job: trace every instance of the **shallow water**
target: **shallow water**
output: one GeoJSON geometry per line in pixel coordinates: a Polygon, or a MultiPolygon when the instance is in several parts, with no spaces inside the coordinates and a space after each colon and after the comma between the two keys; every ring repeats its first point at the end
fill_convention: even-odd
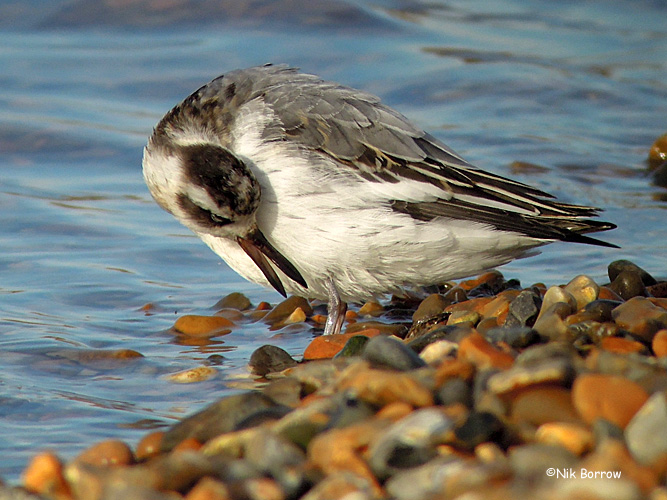
{"type": "Polygon", "coordinates": [[[341,4],[345,11],[330,13],[331,3],[265,2],[255,11],[214,12],[192,9],[174,14],[141,10],[99,13],[95,7],[66,9],[68,2],[0,2],[0,312],[0,477],[14,482],[34,452],[51,447],[69,459],[93,441],[117,436],[134,445],[147,428],[170,422],[243,385],[250,352],[271,341],[298,356],[314,334],[306,329],[270,333],[264,324],[247,324],[205,345],[186,345],[165,331],[185,312],[206,314],[220,297],[241,290],[254,302],[280,300],[276,293],[245,282],[151,200],[141,176],[141,150],[153,125],[167,110],[200,85],[227,70],[270,62],[284,62],[378,95],[478,165],[540,187],[569,202],[599,205],[620,228],[603,236],[622,250],[553,244],[539,256],[505,266],[502,272],[527,284],[538,281],[554,284],[584,272],[603,282],[608,262],[627,257],[654,273],[664,275],[667,234],[665,189],[651,185],[644,161],[652,141],[667,131],[667,34],[663,28],[667,10],[661,0],[568,2],[454,1],[449,2],[361,1],[341,4]],[[165,379],[166,374],[211,363],[220,370],[217,378],[192,385],[177,385],[165,379]],[[112,362],[88,359],[85,349],[134,349],[144,357],[112,362]],[[530,170],[511,166],[514,161],[538,165],[530,170]],[[155,304],[149,315],[141,309],[147,303],[155,304]]]}

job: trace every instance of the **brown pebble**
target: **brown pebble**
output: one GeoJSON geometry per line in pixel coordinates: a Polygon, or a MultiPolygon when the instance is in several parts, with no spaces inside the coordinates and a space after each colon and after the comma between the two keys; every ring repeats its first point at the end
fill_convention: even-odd
{"type": "Polygon", "coordinates": [[[406,416],[411,413],[415,409],[410,405],[402,401],[399,401],[388,404],[379,410],[376,414],[376,418],[382,419],[386,419],[395,422],[406,416]]]}
{"type": "Polygon", "coordinates": [[[196,485],[191,489],[185,497],[185,500],[230,500],[233,498],[227,486],[222,482],[216,479],[209,477],[204,477],[198,481],[196,485]]]}
{"type": "Polygon", "coordinates": [[[634,382],[620,376],[601,374],[582,374],[574,382],[572,389],[573,404],[586,423],[591,424],[599,418],[603,418],[624,429],[634,415],[645,402],[649,396],[643,388],[634,382]]]}
{"type": "Polygon", "coordinates": [[[654,335],[661,329],[667,327],[667,310],[655,305],[648,299],[644,297],[634,297],[617,307],[612,312],[612,316],[617,324],[621,327],[631,332],[645,342],[650,343],[654,335]]]}
{"type": "Polygon", "coordinates": [[[624,299],[618,294],[613,290],[607,286],[601,286],[599,294],[598,299],[604,300],[623,301],[624,299]]]}
{"type": "Polygon", "coordinates": [[[642,353],[646,351],[646,347],[642,343],[632,340],[620,337],[604,337],[600,342],[600,346],[603,350],[619,354],[642,353]]]}
{"type": "Polygon", "coordinates": [[[168,381],[175,383],[184,384],[195,383],[205,381],[215,377],[218,373],[217,369],[212,367],[202,366],[170,374],[165,377],[168,381]]]}
{"type": "Polygon", "coordinates": [[[649,169],[655,169],[660,165],[667,160],[667,134],[663,134],[662,136],[658,137],[652,145],[649,151],[648,155],[649,169]]]}
{"type": "Polygon", "coordinates": [[[549,422],[564,422],[575,423],[581,421],[573,405],[570,390],[560,387],[552,387],[546,386],[525,389],[515,396],[511,405],[511,419],[518,423],[527,423],[538,426],[549,422]]]}
{"type": "Polygon", "coordinates": [[[221,299],[214,305],[214,309],[218,310],[225,309],[234,309],[240,311],[248,310],[251,306],[251,301],[243,294],[238,292],[234,292],[227,295],[221,299]]]}
{"type": "Polygon", "coordinates": [[[450,300],[446,299],[443,295],[435,293],[430,295],[420,303],[417,309],[413,314],[412,318],[413,322],[426,320],[427,319],[442,314],[447,306],[451,304],[450,300]]]}
{"type": "Polygon", "coordinates": [[[185,315],[177,319],[174,325],[174,329],[179,333],[190,336],[197,337],[203,337],[207,338],[220,335],[224,335],[230,333],[234,323],[228,319],[220,316],[185,315]]]}
{"type": "Polygon", "coordinates": [[[453,378],[460,378],[466,381],[470,381],[475,373],[475,366],[469,361],[461,359],[455,359],[451,360],[447,360],[441,363],[438,367],[435,376],[436,387],[440,387],[447,381],[453,378]]]}
{"type": "Polygon", "coordinates": [[[579,465],[587,470],[600,471],[621,471],[621,477],[634,483],[645,493],[647,493],[658,485],[658,479],[655,473],[649,467],[640,465],[636,463],[623,442],[613,439],[607,439],[597,445],[594,451],[586,457],[579,465]]]}
{"type": "Polygon", "coordinates": [[[358,309],[358,314],[364,316],[371,316],[376,317],[382,315],[384,311],[384,307],[376,301],[369,301],[362,305],[362,307],[358,309]]]}
{"type": "Polygon", "coordinates": [[[370,329],[362,330],[358,332],[320,336],[312,340],[305,350],[303,356],[304,361],[320,359],[329,359],[334,357],[345,345],[350,338],[354,336],[361,335],[371,338],[380,334],[379,329],[370,329]]]}
{"type": "Polygon", "coordinates": [[[202,447],[202,443],[196,439],[192,437],[188,437],[178,443],[172,450],[173,453],[188,451],[199,451],[202,447]]]}
{"type": "Polygon", "coordinates": [[[72,497],[68,484],[63,475],[63,463],[52,453],[46,451],[35,456],[31,461],[22,476],[24,488],[30,492],[46,496],[60,500],[68,500],[72,497]]]}
{"type": "Polygon", "coordinates": [[[153,457],[160,454],[162,440],[165,433],[164,431],[154,431],[144,436],[139,442],[136,449],[136,456],[137,460],[142,461],[153,457]]]}
{"type": "Polygon", "coordinates": [[[466,291],[471,290],[483,284],[491,285],[505,280],[501,272],[496,270],[494,270],[483,274],[475,278],[470,279],[463,281],[458,285],[466,291]]]}
{"type": "Polygon", "coordinates": [[[475,297],[477,298],[470,299],[463,302],[452,304],[446,307],[444,311],[446,313],[453,313],[457,311],[470,311],[479,312],[485,306],[493,300],[493,297],[475,297]]]}
{"type": "Polygon", "coordinates": [[[312,315],[313,311],[309,303],[305,298],[297,296],[290,296],[275,306],[269,313],[264,316],[263,321],[270,325],[276,325],[282,322],[290,316],[297,308],[301,308],[304,313],[308,316],[312,315]]]}
{"type": "Polygon", "coordinates": [[[667,357],[667,329],[664,329],[657,332],[653,339],[652,344],[652,350],[656,357],[662,358],[667,357]]]}
{"type": "Polygon", "coordinates": [[[511,367],[514,362],[514,358],[510,355],[494,347],[478,332],[474,332],[466,337],[460,342],[458,354],[458,358],[468,361],[480,369],[497,368],[502,370],[511,367]]]}
{"type": "Polygon", "coordinates": [[[505,290],[497,295],[479,311],[481,318],[488,318],[493,317],[498,318],[498,323],[502,324],[509,310],[510,303],[520,294],[520,290],[505,290]]]}
{"type": "Polygon", "coordinates": [[[331,474],[339,472],[351,472],[364,478],[372,484],[376,494],[380,494],[382,490],[376,478],[366,462],[360,457],[360,452],[368,446],[391,422],[378,419],[357,423],[341,429],[334,429],[321,433],[313,438],[308,447],[308,457],[313,464],[327,474],[331,474]]]}
{"type": "Polygon", "coordinates": [[[395,402],[403,402],[416,407],[433,406],[433,393],[408,372],[393,372],[368,368],[365,363],[358,363],[349,367],[341,374],[337,385],[340,390],[353,390],[358,397],[372,404],[382,406],[395,402]]]}
{"type": "Polygon", "coordinates": [[[597,299],[599,294],[600,288],[593,279],[585,275],[579,275],[571,280],[564,288],[564,290],[572,295],[576,302],[576,310],[582,309],[584,307],[589,303],[597,299]]]}
{"type": "Polygon", "coordinates": [[[592,448],[594,440],[592,431],[580,424],[560,422],[553,422],[541,425],[538,429],[535,437],[537,442],[556,445],[564,447],[575,455],[580,456],[592,448]]]}
{"type": "Polygon", "coordinates": [[[297,307],[283,322],[285,325],[305,322],[307,318],[307,315],[301,307],[297,307]]]}
{"type": "Polygon", "coordinates": [[[104,440],[88,448],[75,458],[76,462],[97,466],[124,466],[134,464],[134,457],[132,451],[128,445],[122,441],[118,440],[104,440]]]}

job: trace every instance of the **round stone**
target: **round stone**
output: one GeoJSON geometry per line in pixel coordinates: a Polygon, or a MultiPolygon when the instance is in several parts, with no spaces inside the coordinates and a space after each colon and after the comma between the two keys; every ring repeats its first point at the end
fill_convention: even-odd
{"type": "Polygon", "coordinates": [[[573,404],[583,419],[590,424],[599,418],[607,419],[621,428],[625,428],[635,414],[647,400],[649,396],[643,388],[634,382],[616,375],[594,374],[585,374],[577,377],[573,384],[572,391],[573,404]]]}
{"type": "Polygon", "coordinates": [[[285,350],[273,345],[264,345],[254,351],[251,356],[249,362],[249,366],[252,373],[261,376],[274,372],[279,372],[296,365],[297,363],[285,350]]]}

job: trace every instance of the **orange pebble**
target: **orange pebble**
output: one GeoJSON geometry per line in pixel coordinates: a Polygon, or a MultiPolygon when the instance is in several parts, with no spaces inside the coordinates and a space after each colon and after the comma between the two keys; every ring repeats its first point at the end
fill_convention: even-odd
{"type": "Polygon", "coordinates": [[[497,349],[493,346],[476,331],[466,337],[460,342],[458,354],[458,359],[466,360],[481,369],[493,368],[506,369],[512,366],[514,359],[511,355],[497,349]]]}
{"type": "Polygon", "coordinates": [[[97,466],[107,466],[130,465],[134,463],[134,457],[132,452],[128,445],[122,441],[118,440],[104,440],[90,447],[77,456],[75,462],[84,463],[97,466]]]}
{"type": "Polygon", "coordinates": [[[185,439],[179,443],[173,448],[172,452],[176,453],[184,451],[197,451],[202,448],[202,443],[192,437],[190,437],[185,439]]]}
{"type": "Polygon", "coordinates": [[[656,357],[667,357],[667,329],[664,329],[657,332],[652,341],[652,349],[656,357]]]}
{"type": "Polygon", "coordinates": [[[350,338],[357,335],[369,337],[373,337],[380,334],[380,330],[369,328],[358,332],[341,334],[325,335],[319,336],[312,340],[305,350],[303,356],[303,360],[328,359],[334,357],[345,345],[350,338]]]}
{"type": "Polygon", "coordinates": [[[575,379],[572,389],[572,399],[575,407],[583,419],[590,424],[599,418],[603,418],[615,424],[624,429],[635,414],[647,400],[649,396],[645,390],[638,384],[620,376],[600,374],[584,374],[575,379]]]}
{"type": "Polygon", "coordinates": [[[144,460],[157,455],[161,452],[161,445],[165,432],[163,431],[156,431],[148,434],[141,439],[136,448],[136,456],[138,460],[144,460]]]}
{"type": "Polygon", "coordinates": [[[176,331],[185,335],[197,337],[210,337],[225,334],[231,332],[230,327],[234,326],[234,323],[225,317],[217,316],[186,315],[181,317],[175,322],[174,327],[176,331]]]}
{"type": "Polygon", "coordinates": [[[646,348],[642,343],[632,340],[620,337],[604,337],[600,343],[600,346],[603,350],[619,354],[638,353],[643,352],[646,348]]]}
{"type": "Polygon", "coordinates": [[[45,452],[35,456],[26,469],[23,474],[23,483],[26,490],[35,493],[58,499],[70,499],[71,497],[69,486],[63,475],[63,466],[59,459],[52,453],[45,452]]]}

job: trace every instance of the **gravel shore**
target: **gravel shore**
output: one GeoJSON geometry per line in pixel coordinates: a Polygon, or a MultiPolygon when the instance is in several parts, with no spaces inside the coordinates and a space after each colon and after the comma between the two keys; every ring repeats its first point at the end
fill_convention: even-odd
{"type": "MultiPolygon", "coordinates": [[[[565,285],[547,288],[540,283],[525,287],[495,271],[382,304],[371,302],[348,314],[345,334],[315,338],[297,360],[279,347],[266,345],[252,353],[248,369],[256,376],[255,388],[221,399],[164,431],[148,433],[135,447],[113,439],[94,444],[68,463],[52,453],[38,453],[26,468],[21,487],[0,486],[0,498],[103,499],[272,500],[379,499],[416,500],[541,498],[546,499],[667,499],[667,282],[658,280],[631,262],[617,261],[609,264],[609,283],[601,284],[584,275],[571,278],[565,285]]],[[[294,296],[273,307],[263,303],[253,307],[245,296],[235,293],[218,302],[219,313],[209,316],[181,316],[172,329],[179,335],[208,338],[227,333],[240,320],[265,321],[272,330],[298,325],[309,328],[323,325],[322,306],[294,296]]],[[[206,367],[177,374],[185,380],[206,379],[208,371],[206,367]]]]}

